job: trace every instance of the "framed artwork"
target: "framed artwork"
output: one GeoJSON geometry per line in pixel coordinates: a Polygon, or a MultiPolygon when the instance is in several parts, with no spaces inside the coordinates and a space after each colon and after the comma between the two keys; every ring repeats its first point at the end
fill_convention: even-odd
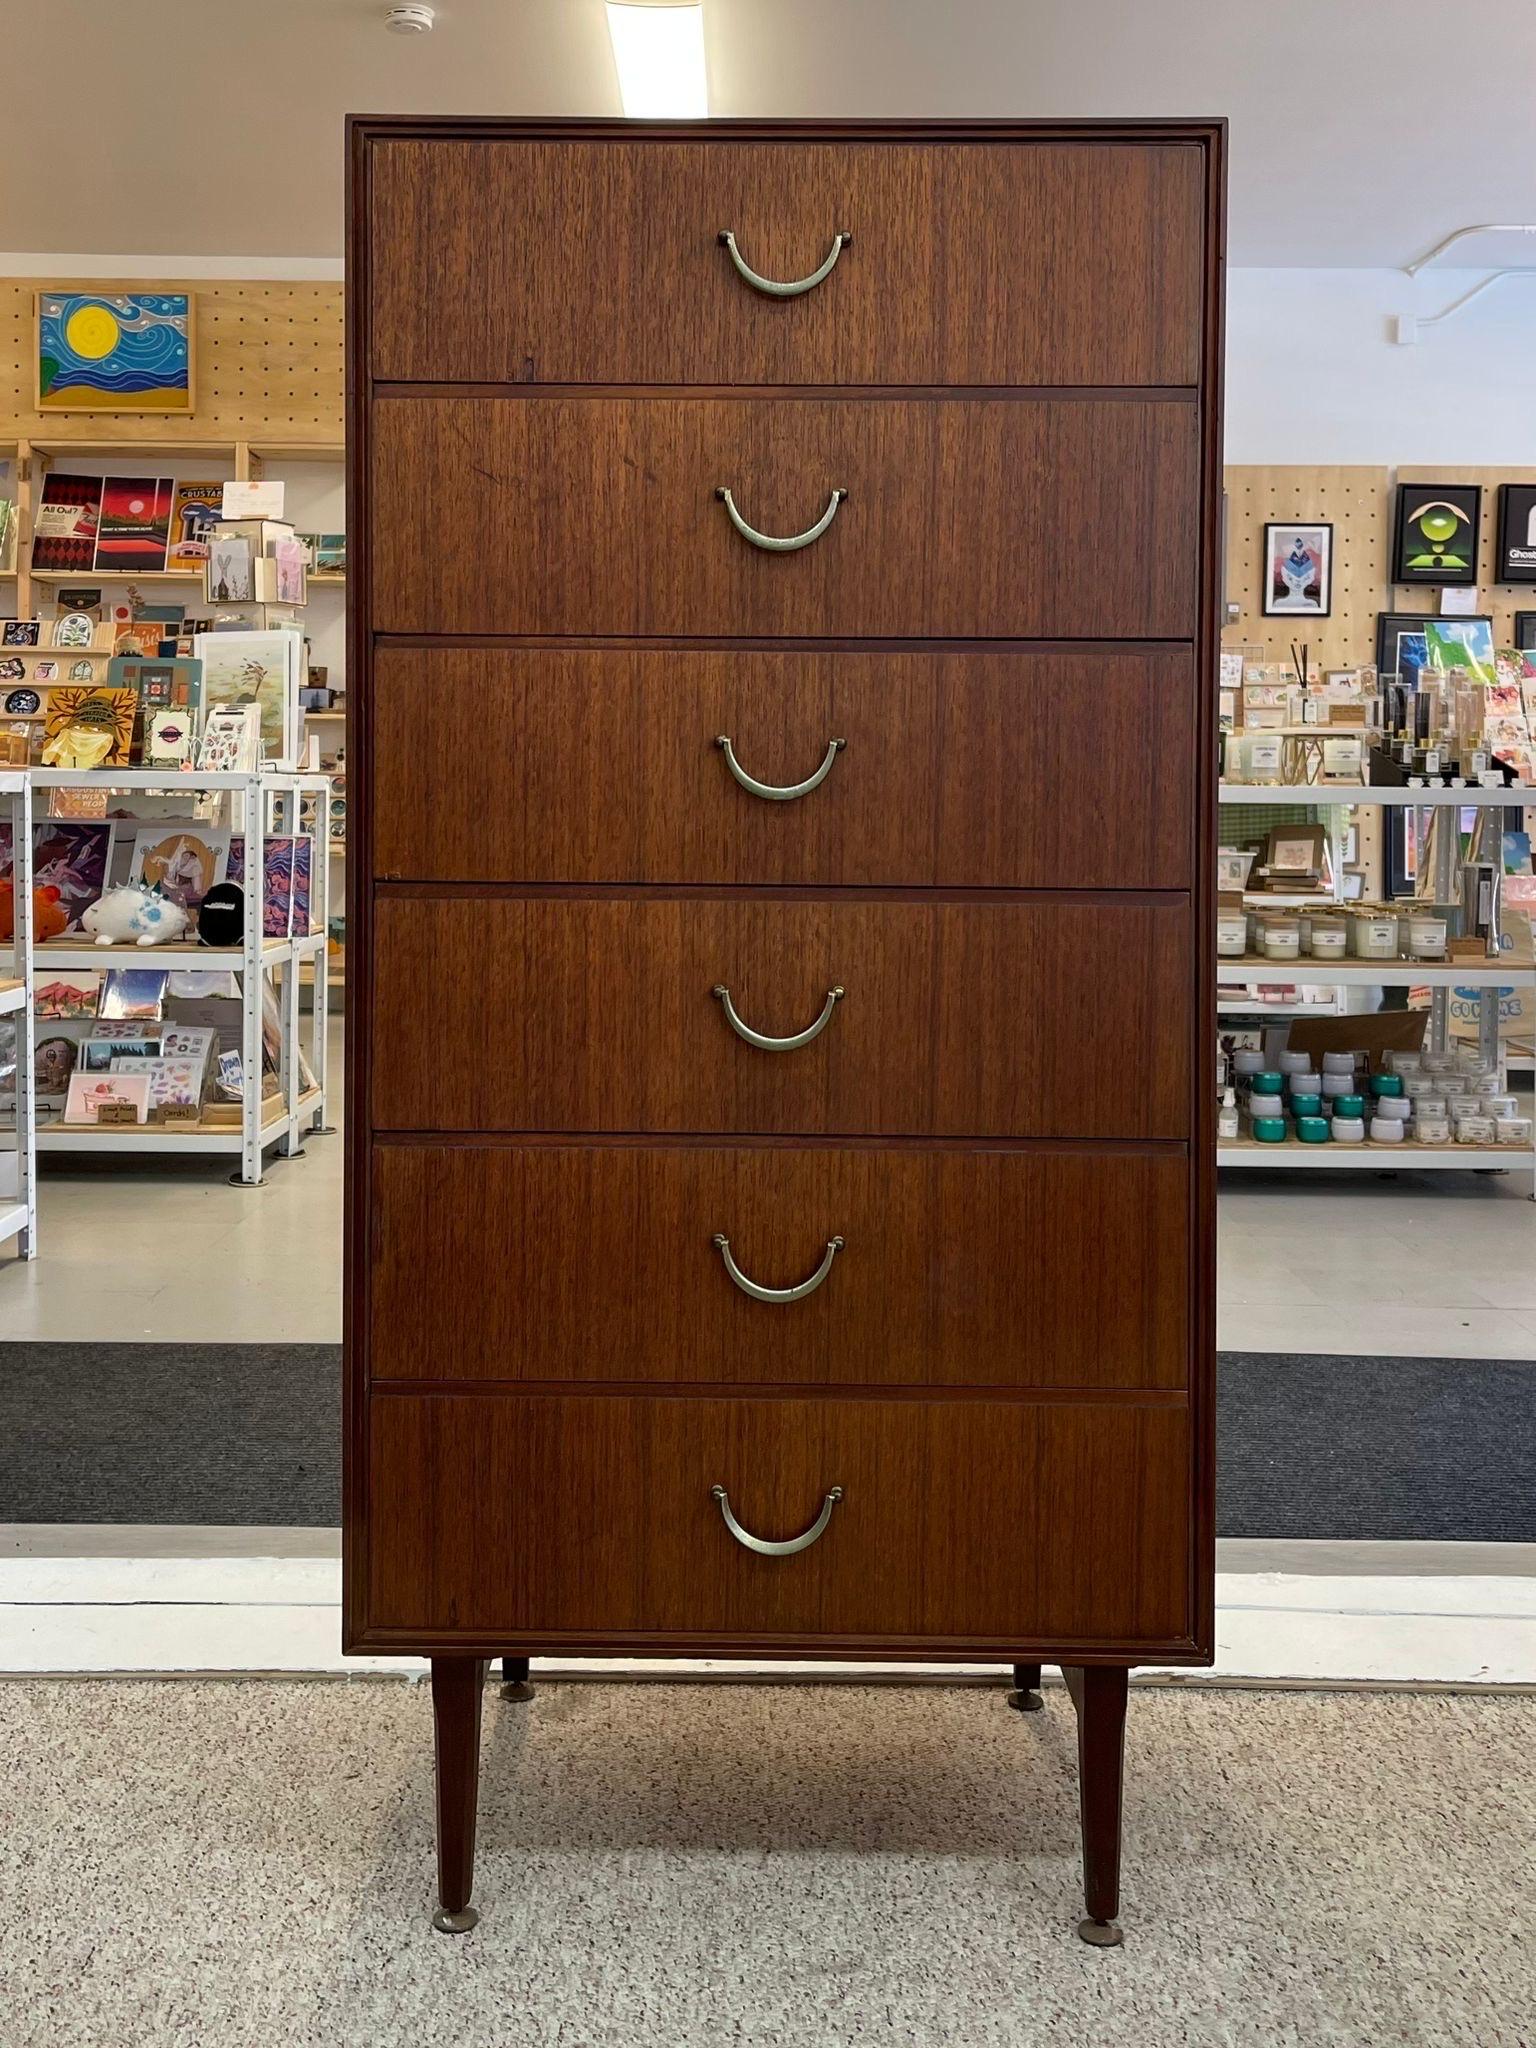
{"type": "Polygon", "coordinates": [[[1513,616],[1514,644],[1518,651],[1536,651],[1536,611],[1516,611],[1513,616]]]}
{"type": "Polygon", "coordinates": [[[115,574],[160,572],[165,570],[174,489],[173,479],[135,476],[107,476],[103,481],[103,493],[94,564],[95,570],[115,574]]]}
{"type": "Polygon", "coordinates": [[[1474,615],[1465,617],[1425,619],[1424,623],[1428,666],[1444,673],[1460,667],[1469,679],[1485,686],[1495,681],[1495,654],[1492,616],[1474,615]]]}
{"type": "Polygon", "coordinates": [[[1428,620],[1424,615],[1383,612],[1377,614],[1376,665],[1379,677],[1396,676],[1404,687],[1417,689],[1419,674],[1429,661],[1426,631],[1428,620]]]}
{"type": "Polygon", "coordinates": [[[194,404],[195,308],[190,295],[179,293],[92,294],[43,290],[36,294],[36,406],[42,412],[191,413],[194,404]]]}
{"type": "Polygon", "coordinates": [[[167,563],[168,568],[200,573],[209,555],[209,529],[217,523],[221,515],[223,485],[221,481],[183,481],[175,484],[167,563]]]}
{"type": "MultiPolygon", "coordinates": [[[[100,898],[107,886],[116,829],[113,820],[64,820],[51,818],[33,823],[34,887],[55,887],[67,919],[65,932],[78,932],[83,911],[100,898]]],[[[0,877],[13,872],[10,826],[0,826],[0,877]]]]}
{"type": "Polygon", "coordinates": [[[31,565],[34,571],[90,573],[93,567],[103,488],[103,478],[51,471],[43,478],[42,493],[33,521],[31,565]]]}
{"type": "Polygon", "coordinates": [[[205,564],[205,595],[211,603],[249,603],[255,600],[255,580],[250,539],[239,533],[220,534],[218,528],[209,528],[208,535],[210,553],[205,564]]]}
{"type": "Polygon", "coordinates": [[[0,629],[0,639],[6,647],[18,646],[33,647],[39,646],[41,626],[39,621],[34,619],[8,619],[0,629]]]}
{"type": "Polygon", "coordinates": [[[261,757],[290,764],[298,758],[301,721],[298,700],[303,650],[302,636],[281,629],[249,632],[229,631],[198,635],[194,643],[196,655],[203,663],[203,695],[206,706],[231,708],[250,703],[259,706],[261,757]]]}
{"type": "Polygon", "coordinates": [[[1468,585],[1476,584],[1481,495],[1481,486],[1410,482],[1397,485],[1392,581],[1397,584],[1468,585]]]}
{"type": "Polygon", "coordinates": [[[1505,483],[1500,488],[1495,581],[1499,583],[1536,583],[1536,485],[1505,483]]]}
{"type": "Polygon", "coordinates": [[[1333,531],[1332,522],[1269,522],[1264,529],[1265,576],[1262,609],[1265,616],[1327,617],[1331,609],[1331,571],[1333,531]]]}

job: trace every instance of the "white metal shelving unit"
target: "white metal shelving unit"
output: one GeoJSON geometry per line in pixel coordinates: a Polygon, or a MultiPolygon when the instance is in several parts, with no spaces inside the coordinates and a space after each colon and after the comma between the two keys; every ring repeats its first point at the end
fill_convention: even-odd
{"type": "MultiPolygon", "coordinates": [[[[1243,1002],[1230,992],[1257,982],[1343,989],[1353,986],[1428,987],[1434,994],[1429,1038],[1443,1050],[1448,992],[1454,988],[1479,990],[1479,1042],[1486,1056],[1496,1057],[1498,1046],[1498,989],[1536,985],[1536,967],[1492,960],[1449,963],[1298,960],[1295,964],[1251,956],[1217,961],[1218,1016],[1228,1018],[1287,1020],[1293,1017],[1339,1014],[1309,1006],[1243,1002]]],[[[1536,1146],[1305,1145],[1293,1139],[1273,1146],[1246,1137],[1217,1146],[1218,1166],[1291,1170],[1511,1170],[1536,1172],[1536,1146]]],[[[1393,785],[1240,785],[1222,782],[1218,789],[1219,802],[1250,805],[1379,805],[1387,807],[1536,809],[1536,789],[1521,787],[1412,788],[1393,785]]],[[[1321,895],[1306,900],[1330,908],[1337,899],[1321,895]]],[[[1296,905],[1296,897],[1254,898],[1296,905]]]]}
{"type": "Polygon", "coordinates": [[[0,1243],[15,1239],[18,1257],[29,1260],[37,1256],[35,1116],[35,1047],[32,1006],[33,968],[31,800],[28,771],[21,769],[0,770],[0,800],[8,814],[12,843],[13,935],[9,945],[10,960],[0,979],[0,1016],[11,1016],[15,1030],[14,1151],[0,1153],[0,1243]]]}
{"type": "MultiPolygon", "coordinates": [[[[227,948],[201,945],[103,946],[74,939],[51,941],[34,950],[34,971],[102,970],[113,965],[151,966],[205,972],[232,971],[239,979],[242,1011],[241,1063],[245,1084],[239,1124],[86,1126],[46,1122],[36,1132],[38,1149],[49,1152],[197,1152],[238,1154],[239,1170],[230,1177],[246,1185],[259,1185],[270,1146],[289,1158],[303,1153],[305,1135],[326,1129],[328,990],[325,973],[316,974],[307,1055],[315,1085],[303,1087],[300,1054],[305,1017],[300,1004],[300,962],[324,958],[329,910],[329,877],[322,847],[313,856],[311,918],[320,929],[289,938],[267,938],[263,931],[263,890],[245,886],[243,943],[227,948]],[[262,991],[269,974],[275,976],[279,1027],[278,1091],[269,1097],[262,1090],[262,991]]],[[[266,766],[255,772],[137,770],[85,771],[33,768],[29,774],[33,789],[86,788],[117,794],[149,793],[196,796],[223,791],[234,799],[233,829],[244,837],[246,881],[265,873],[264,842],[269,835],[298,833],[301,795],[317,794],[323,806],[329,798],[329,778],[266,766]]]]}

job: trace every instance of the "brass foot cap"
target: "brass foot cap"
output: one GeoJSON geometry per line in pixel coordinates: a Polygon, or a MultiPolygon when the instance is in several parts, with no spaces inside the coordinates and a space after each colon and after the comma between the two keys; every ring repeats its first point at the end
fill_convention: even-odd
{"type": "Polygon", "coordinates": [[[1086,1918],[1079,1922],[1077,1930],[1079,1937],[1088,1944],[1101,1947],[1111,1947],[1121,1945],[1124,1939],[1122,1928],[1115,1922],[1086,1918]]]}
{"type": "Polygon", "coordinates": [[[460,1934],[468,1932],[478,1924],[480,1916],[475,1908],[467,1906],[455,1913],[439,1906],[432,1915],[432,1924],[435,1930],[447,1934],[460,1934]]]}
{"type": "Polygon", "coordinates": [[[1022,1712],[1032,1712],[1042,1710],[1045,1703],[1039,1691],[1014,1689],[1007,1692],[1006,1701],[1009,1707],[1022,1712]]]}
{"type": "Polygon", "coordinates": [[[530,1681],[522,1680],[503,1684],[499,1689],[499,1697],[503,1702],[520,1703],[531,1701],[535,1696],[536,1689],[530,1681]]]}

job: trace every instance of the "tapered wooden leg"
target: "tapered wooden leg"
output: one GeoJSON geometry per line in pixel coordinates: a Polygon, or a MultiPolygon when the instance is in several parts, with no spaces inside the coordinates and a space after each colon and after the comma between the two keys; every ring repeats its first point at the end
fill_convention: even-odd
{"type": "Polygon", "coordinates": [[[504,1656],[501,1665],[502,1679],[498,1696],[505,1702],[520,1703],[530,1701],[535,1695],[535,1689],[530,1680],[530,1659],[504,1656]]]}
{"type": "Polygon", "coordinates": [[[435,1734],[437,1856],[440,1905],[433,1916],[433,1927],[444,1933],[464,1933],[476,1925],[480,1916],[469,1904],[473,1883],[482,1694],[487,1666],[483,1659],[434,1656],[430,1662],[435,1734]]]}
{"type": "Polygon", "coordinates": [[[1124,1729],[1129,1672],[1126,1667],[1061,1667],[1077,1713],[1083,1867],[1087,1917],[1078,1925],[1079,1936],[1093,1945],[1114,1946],[1124,1938],[1118,1924],[1124,1729]]]}
{"type": "Polygon", "coordinates": [[[1013,1669],[1013,1688],[1007,1695],[1007,1705],[1019,1711],[1036,1711],[1041,1709],[1044,1703],[1040,1692],[1042,1667],[1038,1664],[1014,1664],[1013,1669]]]}

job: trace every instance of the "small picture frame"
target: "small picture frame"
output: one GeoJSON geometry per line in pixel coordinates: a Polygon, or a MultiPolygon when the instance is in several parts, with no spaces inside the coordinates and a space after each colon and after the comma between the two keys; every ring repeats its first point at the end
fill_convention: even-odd
{"type": "Polygon", "coordinates": [[[1516,611],[1513,616],[1514,645],[1517,651],[1536,652],[1536,610],[1516,611]]]}
{"type": "Polygon", "coordinates": [[[1263,614],[1270,617],[1325,618],[1331,614],[1333,522],[1267,522],[1264,528],[1264,563],[1263,614]]]}
{"type": "Polygon", "coordinates": [[[1311,876],[1321,871],[1326,841],[1325,829],[1320,825],[1291,824],[1274,827],[1268,833],[1261,865],[1271,875],[1292,874],[1311,876]]]}

